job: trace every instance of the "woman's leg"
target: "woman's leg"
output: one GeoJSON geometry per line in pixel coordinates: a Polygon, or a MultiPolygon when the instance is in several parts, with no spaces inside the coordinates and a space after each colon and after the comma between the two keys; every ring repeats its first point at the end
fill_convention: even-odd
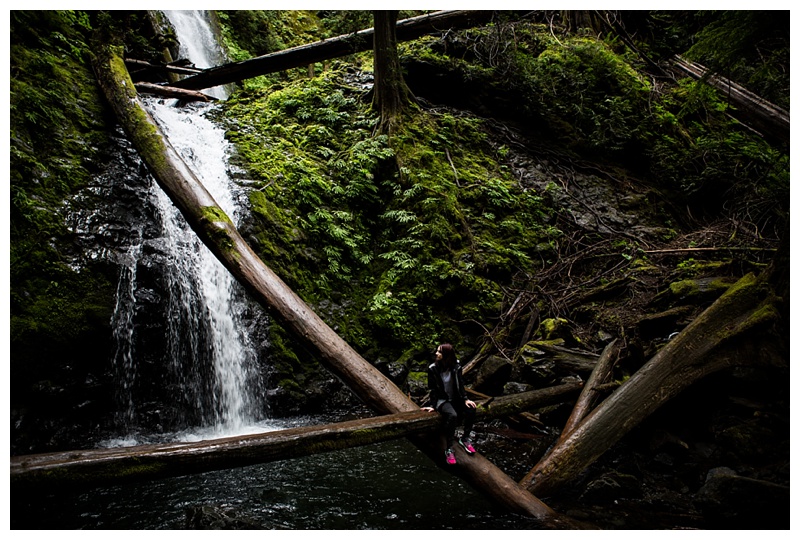
{"type": "Polygon", "coordinates": [[[446,402],[439,408],[438,412],[442,414],[444,418],[444,431],[446,440],[447,448],[452,448],[455,441],[455,432],[458,425],[458,414],[450,402],[446,402]]]}
{"type": "Polygon", "coordinates": [[[476,409],[465,406],[462,411],[464,427],[463,438],[467,439],[471,437],[471,433],[475,422],[476,416],[476,409]]]}

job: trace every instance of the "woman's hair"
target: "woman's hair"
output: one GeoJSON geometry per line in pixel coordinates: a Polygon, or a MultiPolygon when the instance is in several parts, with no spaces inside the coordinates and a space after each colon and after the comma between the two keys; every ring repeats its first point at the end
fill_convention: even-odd
{"type": "Polygon", "coordinates": [[[452,345],[448,343],[444,343],[439,345],[437,349],[442,355],[441,359],[436,361],[442,366],[446,368],[452,368],[456,366],[457,361],[454,349],[452,345]]]}

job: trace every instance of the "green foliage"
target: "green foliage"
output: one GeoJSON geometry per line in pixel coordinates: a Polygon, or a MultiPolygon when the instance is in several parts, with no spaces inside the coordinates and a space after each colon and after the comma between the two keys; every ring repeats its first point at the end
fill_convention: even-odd
{"type": "Polygon", "coordinates": [[[714,20],[697,32],[695,41],[685,55],[738,82],[763,98],[789,110],[789,64],[790,18],[788,11],[768,10],[747,11],[733,10],[712,13],[714,20]]]}
{"type": "Polygon", "coordinates": [[[407,49],[407,54],[456,73],[471,87],[485,88],[513,103],[516,117],[575,150],[606,156],[621,155],[635,142],[639,132],[639,123],[649,95],[649,83],[633,69],[626,60],[614,51],[616,44],[608,44],[593,38],[569,36],[557,41],[546,26],[522,23],[463,31],[444,46],[438,40],[421,40],[407,49]]]}
{"type": "MultiPolygon", "coordinates": [[[[641,62],[613,38],[603,42],[594,38],[568,35],[557,39],[549,27],[524,22],[454,33],[448,40],[418,40],[407,48],[407,56],[438,66],[441,71],[458,75],[467,89],[489,88],[488,94],[500,96],[514,104],[515,119],[580,155],[606,161],[612,159],[646,175],[672,193],[681,205],[689,204],[694,212],[718,212],[724,204],[761,228],[777,216],[786,216],[788,195],[788,156],[729,118],[727,100],[705,84],[679,80],[678,85],[653,88],[634,68],[641,62]]],[[[716,44],[720,58],[725,44],[721,28],[729,28],[732,20],[741,23],[743,19],[734,15],[721,17],[719,13],[662,15],[650,17],[625,14],[626,21],[638,23],[637,29],[646,30],[645,23],[657,23],[659,29],[673,28],[683,32],[698,32],[708,25],[709,44],[716,44]]],[[[765,41],[764,21],[777,16],[760,14],[752,30],[765,41]]],[[[774,44],[773,65],[781,65],[778,43],[774,44]]],[[[732,45],[735,50],[741,36],[737,36],[732,45]]],[[[780,26],[776,40],[783,34],[780,26]]]]}
{"type": "Polygon", "coordinates": [[[264,259],[311,303],[342,296],[351,302],[344,315],[332,315],[347,341],[368,349],[379,338],[382,350],[416,348],[445,337],[458,342],[460,325],[471,319],[482,323],[496,315],[503,297],[502,284],[518,271],[528,271],[539,264],[542,246],[557,237],[558,231],[543,225],[541,200],[534,192],[521,190],[510,171],[501,164],[508,150],[491,146],[478,118],[417,113],[404,119],[392,139],[372,136],[377,119],[358,93],[347,88],[335,70],[317,78],[299,80],[261,92],[243,92],[226,103],[230,127],[228,134],[251,178],[264,184],[251,195],[260,249],[264,259]]]}
{"type": "Polygon", "coordinates": [[[286,253],[285,265],[294,266],[296,260],[303,260],[307,266],[300,273],[307,275],[306,290],[310,293],[347,283],[358,269],[372,260],[372,247],[369,242],[370,216],[355,210],[367,210],[379,202],[374,172],[381,162],[392,155],[385,138],[371,138],[375,120],[358,101],[358,95],[342,87],[336,72],[327,72],[323,77],[295,82],[274,90],[232,99],[227,103],[228,115],[236,118],[236,127],[227,134],[236,145],[252,177],[264,183],[264,197],[255,196],[256,208],[273,227],[298,229],[293,238],[301,237],[311,244],[302,251],[298,246],[272,249],[273,254],[286,253]],[[275,205],[275,210],[258,210],[268,205],[275,205]]]}
{"type": "Polygon", "coordinates": [[[502,296],[502,283],[517,271],[534,267],[532,254],[535,246],[556,236],[557,232],[542,225],[540,200],[534,193],[521,191],[510,173],[499,162],[498,156],[475,118],[421,113],[407,117],[391,141],[402,167],[399,175],[383,180],[384,190],[393,195],[381,217],[384,224],[377,236],[380,252],[375,266],[384,268],[369,309],[373,317],[372,323],[400,341],[412,344],[429,343],[445,336],[458,340],[457,324],[469,320],[486,321],[496,315],[502,296]]]}
{"type": "Polygon", "coordinates": [[[780,216],[788,215],[789,163],[787,155],[772,147],[760,137],[742,129],[740,125],[726,114],[727,106],[723,96],[701,82],[684,80],[661,96],[661,100],[650,109],[652,114],[643,123],[644,143],[654,178],[691,200],[693,205],[707,211],[717,210],[728,201],[735,201],[732,209],[760,227],[780,216]]]}
{"type": "Polygon", "coordinates": [[[79,334],[93,313],[104,310],[111,297],[99,298],[101,291],[108,293],[108,285],[103,278],[75,272],[63,262],[61,252],[70,244],[62,213],[65,200],[88,182],[93,172],[87,165],[99,159],[108,136],[102,106],[103,102],[88,64],[90,48],[87,37],[92,28],[85,12],[65,11],[13,11],[11,33],[10,128],[10,255],[12,339],[16,344],[26,336],[36,339],[66,339],[79,334]]]}
{"type": "Polygon", "coordinates": [[[562,45],[554,44],[535,57],[521,52],[516,55],[515,62],[524,93],[526,106],[532,113],[542,117],[548,124],[557,128],[558,137],[569,146],[599,152],[621,152],[637,137],[641,111],[646,103],[649,87],[647,82],[605,44],[595,39],[573,37],[565,39],[562,45]]]}

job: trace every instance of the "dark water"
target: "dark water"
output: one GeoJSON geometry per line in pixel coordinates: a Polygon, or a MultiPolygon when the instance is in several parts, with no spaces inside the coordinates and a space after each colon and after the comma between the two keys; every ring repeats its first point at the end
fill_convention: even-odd
{"type": "Polygon", "coordinates": [[[341,451],[232,470],[211,472],[199,475],[70,493],[52,494],[40,493],[34,499],[11,494],[11,529],[194,529],[199,521],[207,526],[223,513],[228,518],[216,521],[218,526],[241,529],[540,529],[536,521],[511,514],[499,509],[461,480],[439,469],[409,442],[400,440],[341,451]]]}

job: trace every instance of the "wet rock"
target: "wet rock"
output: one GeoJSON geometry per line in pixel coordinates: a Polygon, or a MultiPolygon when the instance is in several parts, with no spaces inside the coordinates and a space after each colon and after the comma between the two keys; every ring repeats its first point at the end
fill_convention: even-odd
{"type": "Polygon", "coordinates": [[[507,359],[497,356],[489,356],[480,366],[473,388],[478,391],[490,395],[502,395],[504,385],[508,382],[512,372],[512,363],[507,359]]]}
{"type": "Polygon", "coordinates": [[[588,502],[607,503],[614,500],[621,499],[633,499],[642,497],[641,481],[632,475],[622,473],[615,471],[611,471],[588,483],[580,498],[588,502]]]}
{"type": "Polygon", "coordinates": [[[739,476],[731,468],[719,467],[709,471],[705,483],[696,495],[697,502],[712,527],[728,528],[741,528],[750,527],[753,522],[759,523],[759,528],[789,529],[789,488],[775,483],[739,476]]]}
{"type": "Polygon", "coordinates": [[[547,341],[558,339],[568,340],[573,339],[569,326],[569,322],[565,319],[561,318],[550,318],[542,321],[539,328],[539,332],[543,339],[547,341]]]}
{"type": "Polygon", "coordinates": [[[420,400],[428,393],[427,380],[427,372],[419,371],[411,371],[406,378],[404,390],[414,398],[420,400]]]}
{"type": "Polygon", "coordinates": [[[755,420],[720,429],[716,435],[716,442],[724,449],[736,455],[741,460],[759,460],[767,457],[768,453],[779,445],[779,439],[773,431],[767,427],[759,424],[755,420]]]}

